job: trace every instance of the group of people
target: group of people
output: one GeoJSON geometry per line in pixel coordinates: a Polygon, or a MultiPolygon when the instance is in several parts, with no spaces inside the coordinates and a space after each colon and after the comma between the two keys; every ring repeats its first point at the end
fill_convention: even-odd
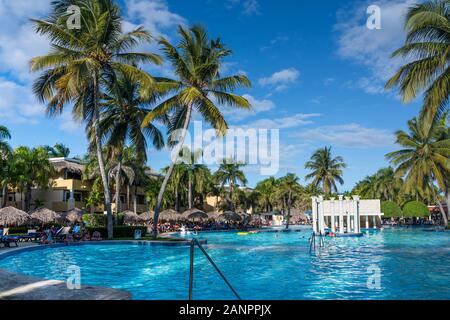
{"type": "Polygon", "coordinates": [[[432,225],[436,224],[439,225],[441,221],[431,220],[428,218],[392,218],[388,219],[383,219],[382,222],[383,225],[400,226],[421,226],[432,225]]]}
{"type": "Polygon", "coordinates": [[[101,241],[102,239],[101,235],[97,230],[91,236],[84,224],[71,227],[64,227],[60,228],[53,226],[48,229],[43,231],[40,238],[40,244],[51,244],[59,240],[63,241],[67,244],[72,242],[81,241],[101,241]]]}
{"type": "MultiPolygon", "coordinates": [[[[244,230],[251,229],[260,228],[266,225],[259,220],[256,220],[248,222],[236,222],[231,221],[227,222],[221,222],[209,220],[207,221],[185,221],[181,222],[173,221],[162,221],[157,224],[158,233],[177,232],[183,228],[184,229],[195,231],[205,231],[238,230],[244,230]]],[[[154,229],[154,225],[151,221],[148,226],[150,234],[154,229]]]]}

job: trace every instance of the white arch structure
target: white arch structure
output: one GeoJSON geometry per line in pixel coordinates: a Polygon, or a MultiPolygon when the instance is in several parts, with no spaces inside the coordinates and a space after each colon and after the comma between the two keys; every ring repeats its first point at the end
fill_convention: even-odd
{"type": "Polygon", "coordinates": [[[357,235],[361,234],[362,225],[367,229],[372,228],[377,229],[383,215],[381,212],[381,204],[380,200],[360,200],[359,196],[347,197],[340,195],[338,199],[332,198],[329,200],[324,200],[323,196],[315,197],[312,198],[312,209],[313,231],[318,234],[325,234],[326,229],[330,229],[332,233],[340,234],[357,235]]]}

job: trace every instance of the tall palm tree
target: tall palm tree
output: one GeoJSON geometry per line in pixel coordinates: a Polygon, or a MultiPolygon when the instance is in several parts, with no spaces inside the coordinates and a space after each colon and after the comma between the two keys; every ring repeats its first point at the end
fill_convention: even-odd
{"type": "Polygon", "coordinates": [[[280,179],[280,185],[279,183],[280,188],[286,199],[287,210],[286,221],[286,230],[287,228],[288,230],[290,221],[292,204],[293,204],[293,199],[296,193],[299,193],[301,187],[299,183],[299,179],[295,174],[291,173],[289,173],[284,177],[280,179]]]}
{"type": "MultiPolygon", "coordinates": [[[[199,26],[194,26],[189,29],[179,26],[178,31],[181,39],[176,48],[162,37],[159,41],[166,58],[170,61],[178,80],[160,80],[166,87],[171,86],[174,94],[156,107],[147,116],[142,125],[146,126],[150,121],[170,113],[172,118],[169,133],[179,133],[176,137],[178,142],[173,153],[173,158],[159,192],[154,217],[154,224],[158,222],[159,214],[164,193],[185,139],[193,111],[196,110],[217,132],[220,137],[227,132],[228,126],[219,107],[225,105],[239,108],[250,109],[251,105],[245,98],[231,93],[239,87],[250,87],[250,82],[245,75],[235,75],[222,78],[219,71],[223,59],[232,53],[221,43],[220,39],[214,40],[209,40],[205,29],[199,26]]],[[[154,237],[157,237],[157,228],[154,228],[154,237]]]]}
{"type": "MultiPolygon", "coordinates": [[[[124,155],[127,151],[127,143],[131,143],[134,148],[128,148],[129,152],[133,153],[128,162],[135,161],[143,165],[147,160],[147,151],[148,145],[147,141],[158,150],[164,148],[164,139],[160,131],[154,124],[150,122],[145,126],[141,127],[142,122],[150,110],[149,105],[153,101],[154,97],[143,97],[139,94],[140,90],[140,84],[134,81],[125,74],[119,74],[117,80],[105,95],[103,104],[107,106],[106,110],[102,113],[99,125],[99,129],[101,136],[107,140],[106,144],[113,153],[112,158],[116,160],[116,164],[110,172],[113,179],[115,179],[116,191],[115,199],[116,201],[116,211],[118,211],[120,206],[119,193],[122,185],[121,180],[125,176],[134,181],[134,173],[130,166],[123,166],[124,155]]],[[[90,128],[91,141],[94,138],[95,132],[94,128],[90,128]]]]}
{"type": "Polygon", "coordinates": [[[203,189],[204,175],[209,171],[206,166],[198,163],[198,161],[203,155],[201,149],[193,151],[186,147],[181,150],[181,158],[180,158],[185,166],[188,183],[188,208],[191,209],[193,208],[193,202],[194,182],[197,187],[203,189]]]}
{"type": "Polygon", "coordinates": [[[446,0],[432,0],[410,6],[406,18],[405,27],[407,34],[405,45],[393,53],[393,57],[403,57],[410,61],[399,69],[395,75],[387,82],[386,87],[391,88],[398,85],[402,97],[405,102],[411,102],[421,91],[425,91],[424,100],[424,108],[421,115],[425,118],[424,126],[429,126],[441,113],[447,109],[450,92],[450,57],[448,53],[450,46],[450,2],[446,0]]]}
{"type": "Polygon", "coordinates": [[[223,159],[223,160],[218,169],[214,175],[215,180],[223,187],[227,184],[229,188],[228,199],[229,210],[234,212],[233,194],[235,187],[240,183],[245,186],[247,184],[247,180],[244,173],[241,169],[245,164],[239,163],[232,159],[223,159]]]}
{"type": "Polygon", "coordinates": [[[53,158],[61,157],[68,158],[70,154],[70,150],[68,147],[61,143],[57,143],[52,147],[48,146],[44,146],[45,149],[47,150],[49,157],[55,157],[53,158]]]}
{"type": "Polygon", "coordinates": [[[434,124],[431,128],[424,124],[424,119],[418,120],[415,118],[408,122],[409,132],[400,131],[396,132],[397,142],[403,149],[387,154],[386,158],[390,160],[392,164],[396,166],[396,173],[397,177],[404,177],[404,189],[405,193],[413,193],[417,191],[423,193],[429,192],[434,193],[434,197],[440,208],[444,223],[447,225],[448,221],[441,202],[434,190],[435,181],[442,192],[446,189],[445,179],[450,173],[450,139],[441,139],[443,127],[438,124],[434,124]]]}
{"type": "Polygon", "coordinates": [[[312,179],[312,184],[317,187],[322,184],[323,191],[326,195],[330,195],[333,192],[337,192],[336,182],[342,185],[344,182],[342,177],[344,168],[347,168],[343,158],[339,156],[333,158],[331,151],[331,147],[324,147],[326,148],[319,149],[313,154],[310,161],[305,164],[305,168],[313,171],[306,176],[306,180],[312,179]]]}
{"type": "Polygon", "coordinates": [[[0,155],[2,155],[3,156],[8,154],[11,150],[11,148],[9,144],[6,140],[7,140],[11,139],[11,135],[7,127],[0,125],[0,155]]]}
{"type": "Polygon", "coordinates": [[[102,182],[108,219],[108,238],[113,238],[113,227],[110,192],[108,186],[108,179],[103,156],[101,136],[99,128],[102,96],[105,88],[116,82],[118,72],[141,84],[141,93],[144,97],[149,94],[155,86],[155,80],[145,72],[137,67],[136,64],[148,62],[158,64],[162,62],[159,56],[151,53],[128,52],[141,42],[150,42],[150,34],[141,27],[127,33],[122,33],[122,20],[118,5],[112,0],[54,0],[51,13],[45,20],[32,19],[36,32],[50,39],[51,51],[46,55],[31,59],[31,71],[42,71],[41,76],[35,81],[33,88],[36,95],[42,102],[48,101],[47,113],[52,116],[62,113],[64,108],[67,104],[74,103],[74,112],[78,118],[86,121],[87,125],[94,127],[94,139],[91,143],[95,145],[102,182]],[[71,5],[76,5],[80,10],[82,25],[80,29],[68,30],[67,25],[67,8],[71,5]]]}

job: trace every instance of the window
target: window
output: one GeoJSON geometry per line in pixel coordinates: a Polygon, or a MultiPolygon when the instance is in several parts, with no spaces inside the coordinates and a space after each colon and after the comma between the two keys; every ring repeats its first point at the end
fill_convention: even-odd
{"type": "MultiPolygon", "coordinates": [[[[82,193],[80,192],[76,192],[75,190],[74,194],[74,198],[75,202],[82,202],[82,193]]],[[[70,191],[64,191],[63,201],[66,202],[68,202],[70,198],[70,191]]]]}
{"type": "Polygon", "coordinates": [[[65,178],[65,179],[82,180],[81,174],[72,172],[67,170],[66,169],[65,178]]]}
{"type": "Polygon", "coordinates": [[[145,196],[143,195],[137,195],[136,200],[137,200],[137,204],[140,205],[145,205],[145,196]]]}

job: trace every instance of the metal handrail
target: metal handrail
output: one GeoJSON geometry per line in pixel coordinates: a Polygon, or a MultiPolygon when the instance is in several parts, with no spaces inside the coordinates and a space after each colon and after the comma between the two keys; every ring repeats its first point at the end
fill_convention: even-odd
{"type": "Polygon", "coordinates": [[[194,253],[195,245],[199,246],[198,247],[202,252],[218,273],[236,297],[238,300],[242,300],[238,293],[236,291],[212,259],[197,239],[192,239],[190,247],[190,267],[189,290],[189,300],[193,300],[193,289],[194,267],[194,253]]]}

